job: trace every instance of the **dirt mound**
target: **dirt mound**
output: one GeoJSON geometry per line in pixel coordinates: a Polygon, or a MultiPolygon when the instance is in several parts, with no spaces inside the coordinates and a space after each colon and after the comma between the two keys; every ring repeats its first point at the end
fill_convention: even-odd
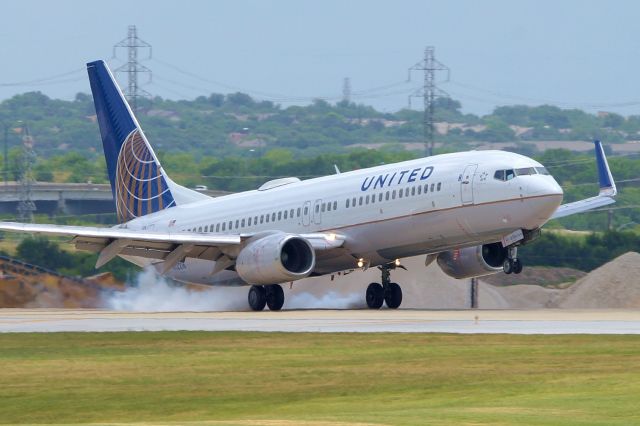
{"type": "Polygon", "coordinates": [[[640,308],[640,254],[635,252],[629,252],[613,260],[594,270],[571,286],[566,290],[558,304],[558,307],[565,308],[640,308]]]}

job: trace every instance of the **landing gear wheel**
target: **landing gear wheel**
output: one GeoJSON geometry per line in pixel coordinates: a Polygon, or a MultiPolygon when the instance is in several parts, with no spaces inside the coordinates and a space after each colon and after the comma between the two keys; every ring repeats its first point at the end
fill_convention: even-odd
{"type": "Polygon", "coordinates": [[[366,298],[367,306],[371,309],[380,309],[384,301],[384,290],[381,284],[377,283],[371,283],[368,287],[366,293],[366,298]]]}
{"type": "Polygon", "coordinates": [[[248,295],[248,301],[250,306],[252,310],[257,311],[262,311],[266,304],[266,289],[262,286],[253,285],[250,289],[248,295]]]}
{"type": "Polygon", "coordinates": [[[284,293],[282,287],[279,285],[275,284],[265,286],[266,294],[266,303],[271,311],[277,311],[281,309],[284,303],[284,293]]]}
{"type": "Polygon", "coordinates": [[[402,301],[402,291],[400,286],[396,283],[389,283],[385,291],[384,297],[387,307],[391,309],[397,309],[400,305],[402,301]]]}
{"type": "Polygon", "coordinates": [[[523,269],[523,265],[520,259],[514,259],[513,262],[513,271],[511,271],[515,274],[519,274],[521,273],[523,269]]]}
{"type": "Polygon", "coordinates": [[[509,274],[513,273],[514,269],[514,263],[512,259],[506,259],[503,264],[503,270],[505,274],[509,274]]]}

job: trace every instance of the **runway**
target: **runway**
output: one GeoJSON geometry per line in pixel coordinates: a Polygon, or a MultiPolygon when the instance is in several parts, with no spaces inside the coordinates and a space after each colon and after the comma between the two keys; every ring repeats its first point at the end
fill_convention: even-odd
{"type": "Polygon", "coordinates": [[[0,309],[0,332],[111,332],[134,331],[249,331],[272,332],[353,332],[452,333],[561,334],[640,334],[640,311],[636,310],[455,310],[451,311],[421,310],[299,310],[275,312],[158,312],[150,313],[98,310],[0,309]]]}

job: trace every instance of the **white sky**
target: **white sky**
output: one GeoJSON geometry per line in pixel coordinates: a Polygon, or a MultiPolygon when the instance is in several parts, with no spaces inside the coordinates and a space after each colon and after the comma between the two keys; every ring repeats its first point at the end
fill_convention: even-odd
{"type": "MultiPolygon", "coordinates": [[[[416,72],[414,82],[406,85],[407,69],[422,58],[425,45],[436,46],[436,57],[451,68],[451,81],[440,86],[461,102],[466,112],[488,113],[497,105],[550,103],[565,107],[614,111],[627,115],[640,113],[640,92],[637,77],[640,61],[640,1],[535,0],[431,1],[422,0],[368,1],[323,0],[319,1],[200,1],[64,0],[48,1],[22,0],[2,2],[0,26],[0,100],[31,90],[39,90],[55,98],[72,99],[77,92],[89,92],[89,84],[82,70],[86,61],[111,58],[113,45],[126,37],[127,25],[136,24],[140,37],[153,45],[154,60],[144,62],[154,73],[153,83],[143,87],[153,94],[174,99],[195,97],[213,92],[228,93],[233,86],[252,94],[267,93],[263,98],[302,103],[313,97],[341,98],[343,77],[350,77],[353,92],[367,94],[353,99],[390,112],[407,106],[407,94],[420,84],[422,76],[416,72]],[[72,71],[77,72],[37,85],[10,86],[6,84],[46,78],[72,71]],[[203,78],[197,79],[176,70],[167,63],[203,78]],[[388,89],[372,91],[368,89],[396,84],[388,89]]],[[[119,51],[119,57],[126,58],[126,51],[119,51]]]]}

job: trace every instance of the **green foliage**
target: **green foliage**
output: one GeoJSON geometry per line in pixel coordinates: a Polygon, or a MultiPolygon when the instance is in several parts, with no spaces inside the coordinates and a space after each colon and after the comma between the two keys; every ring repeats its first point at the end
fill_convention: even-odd
{"type": "Polygon", "coordinates": [[[76,276],[88,276],[103,272],[110,272],[117,278],[121,280],[126,280],[130,278],[132,274],[139,270],[139,268],[124,260],[119,258],[113,260],[98,270],[94,269],[97,258],[97,254],[84,252],[69,252],[61,249],[58,243],[43,237],[27,237],[19,243],[16,249],[16,258],[25,262],[53,270],[65,275],[76,276]]]}
{"type": "Polygon", "coordinates": [[[569,267],[586,271],[590,271],[615,258],[629,251],[640,252],[640,238],[635,232],[621,232],[611,231],[603,233],[593,233],[585,236],[565,235],[555,232],[544,232],[542,236],[530,245],[523,246],[519,251],[519,255],[530,265],[537,265],[561,267],[569,267]]]}

